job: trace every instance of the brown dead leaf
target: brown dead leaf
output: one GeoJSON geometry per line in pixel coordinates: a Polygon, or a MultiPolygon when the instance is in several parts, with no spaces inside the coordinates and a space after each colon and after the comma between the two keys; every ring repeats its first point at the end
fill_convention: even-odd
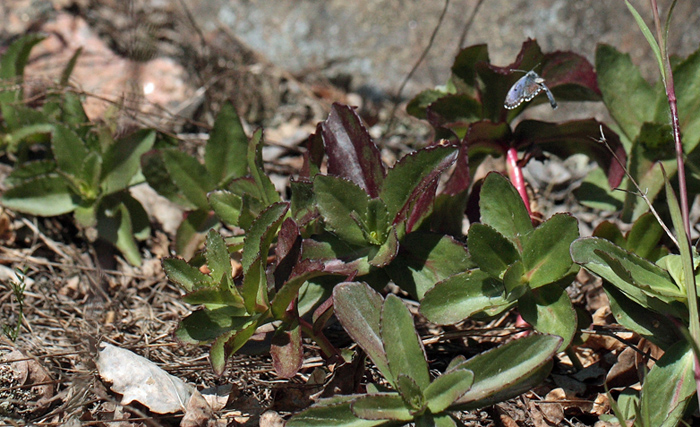
{"type": "Polygon", "coordinates": [[[186,408],[185,414],[180,424],[181,427],[204,427],[216,425],[215,417],[212,409],[204,398],[196,389],[190,398],[186,408]]]}
{"type": "Polygon", "coordinates": [[[566,393],[562,388],[556,388],[548,393],[544,398],[544,402],[539,402],[539,408],[547,421],[552,424],[559,425],[564,418],[564,408],[561,403],[556,402],[567,398],[566,393]]]}
{"type": "Polygon", "coordinates": [[[284,427],[284,421],[278,413],[274,411],[269,410],[262,414],[259,421],[259,427],[284,427]]]}
{"type": "Polygon", "coordinates": [[[0,401],[5,400],[14,402],[9,409],[10,413],[23,414],[28,413],[36,415],[41,413],[47,408],[54,393],[53,381],[47,370],[36,360],[17,350],[13,350],[0,359],[0,390],[8,390],[0,394],[0,401]]]}

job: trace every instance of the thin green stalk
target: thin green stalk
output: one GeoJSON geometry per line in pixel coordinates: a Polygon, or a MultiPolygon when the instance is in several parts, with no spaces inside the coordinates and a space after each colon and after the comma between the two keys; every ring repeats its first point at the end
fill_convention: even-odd
{"type": "MultiPolygon", "coordinates": [[[[658,37],[661,42],[662,50],[664,84],[669,104],[676,153],[678,174],[680,206],[682,224],[675,224],[676,231],[683,263],[683,268],[686,284],[689,313],[689,329],[693,344],[693,348],[697,349],[700,345],[700,316],[698,312],[697,293],[690,236],[689,208],[687,194],[687,185],[679,119],[675,89],[672,71],[667,49],[667,38],[670,25],[671,14],[676,4],[675,0],[670,7],[665,26],[666,34],[662,33],[662,29],[656,0],[650,0],[654,17],[654,21],[658,37]],[[684,237],[680,236],[683,229],[684,237]]],[[[699,356],[696,350],[694,368],[699,401],[700,399],[700,383],[697,379],[700,372],[699,356]]]]}

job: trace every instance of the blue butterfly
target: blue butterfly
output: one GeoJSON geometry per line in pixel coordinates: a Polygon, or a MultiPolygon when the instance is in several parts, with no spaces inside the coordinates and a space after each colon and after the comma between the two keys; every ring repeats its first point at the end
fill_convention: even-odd
{"type": "Polygon", "coordinates": [[[549,100],[550,104],[553,109],[557,108],[557,103],[548,87],[544,83],[544,79],[540,77],[535,71],[529,71],[510,88],[505,99],[504,106],[507,109],[515,109],[523,102],[531,101],[540,91],[544,90],[549,100]]]}

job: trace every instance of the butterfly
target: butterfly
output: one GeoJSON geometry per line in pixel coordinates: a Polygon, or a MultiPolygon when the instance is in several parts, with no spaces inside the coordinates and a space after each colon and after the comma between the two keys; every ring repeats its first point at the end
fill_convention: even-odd
{"type": "Polygon", "coordinates": [[[544,90],[549,100],[550,104],[553,109],[557,108],[557,103],[548,87],[544,83],[544,79],[540,77],[535,71],[529,71],[512,86],[508,92],[505,99],[504,106],[507,109],[515,109],[523,102],[531,101],[540,91],[544,90]]]}

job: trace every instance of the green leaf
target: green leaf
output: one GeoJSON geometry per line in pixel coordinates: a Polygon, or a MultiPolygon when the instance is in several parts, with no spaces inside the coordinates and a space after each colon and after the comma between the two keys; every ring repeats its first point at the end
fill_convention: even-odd
{"type": "Polygon", "coordinates": [[[426,293],[421,303],[420,310],[430,321],[441,324],[451,324],[456,323],[473,315],[488,310],[505,310],[511,303],[504,297],[504,288],[502,283],[485,272],[477,269],[457,274],[437,283],[433,288],[426,293]]]}
{"type": "Polygon", "coordinates": [[[444,89],[437,88],[439,89],[433,89],[425,90],[419,93],[407,104],[406,109],[407,113],[417,118],[426,120],[427,116],[426,111],[429,105],[448,94],[444,89]]]}
{"type": "Polygon", "coordinates": [[[74,69],[78,59],[82,52],[83,48],[82,46],[76,50],[62,71],[59,83],[62,87],[68,85],[70,77],[74,69]]]}
{"type": "Polygon", "coordinates": [[[237,226],[239,218],[241,213],[243,202],[241,197],[235,194],[225,190],[216,190],[209,193],[208,197],[210,206],[220,220],[228,226],[237,226]]]}
{"type": "Polygon", "coordinates": [[[127,188],[135,174],[139,171],[140,165],[140,159],[143,154],[152,148],[155,141],[155,132],[151,130],[145,129],[136,132],[126,137],[120,139],[109,146],[103,157],[102,176],[101,188],[104,194],[110,194],[127,188]]]}
{"type": "Polygon", "coordinates": [[[645,379],[642,389],[640,402],[643,417],[648,420],[650,426],[670,427],[679,425],[687,406],[695,394],[694,359],[693,352],[685,341],[681,341],[670,347],[651,369],[645,379]]]}
{"type": "Polygon", "coordinates": [[[625,249],[634,253],[645,259],[654,260],[658,259],[664,252],[661,246],[661,239],[664,235],[663,229],[654,215],[650,212],[639,217],[632,226],[626,237],[625,249]]]}
{"type": "Polygon", "coordinates": [[[392,227],[386,240],[376,251],[376,253],[372,254],[368,257],[368,261],[371,266],[382,268],[390,264],[397,256],[399,248],[399,242],[397,232],[395,227],[392,227]]]}
{"type": "Polygon", "coordinates": [[[218,337],[214,342],[210,351],[210,358],[214,372],[218,375],[222,375],[225,368],[226,360],[246,343],[255,332],[259,324],[258,318],[248,318],[251,319],[242,329],[229,331],[218,337]]]}
{"type": "Polygon", "coordinates": [[[175,244],[176,252],[186,259],[190,259],[200,247],[205,239],[205,233],[210,229],[219,223],[214,216],[210,214],[209,210],[196,210],[187,213],[185,220],[181,223],[177,230],[175,244]]]}
{"type": "Polygon", "coordinates": [[[667,315],[652,311],[629,298],[614,286],[608,283],[603,283],[604,289],[610,301],[610,307],[616,322],[625,327],[635,332],[665,350],[666,350],[681,339],[673,322],[667,315]]]}
{"type": "Polygon", "coordinates": [[[569,254],[569,247],[574,240],[579,237],[577,219],[567,214],[556,214],[536,228],[533,232],[528,235],[523,244],[522,260],[525,268],[529,286],[534,289],[561,279],[569,270],[572,264],[571,256],[569,254]]]}
{"type": "Polygon", "coordinates": [[[400,159],[387,173],[381,188],[380,197],[386,204],[390,219],[394,224],[406,217],[409,204],[421,195],[433,181],[456,160],[458,151],[457,147],[433,146],[409,154],[400,159]]]}
{"type": "Polygon", "coordinates": [[[142,222],[147,215],[143,207],[126,193],[117,193],[112,197],[103,199],[96,211],[97,226],[96,226],[99,236],[112,244],[119,249],[129,263],[136,266],[141,265],[141,257],[139,249],[135,239],[137,231],[140,227],[134,227],[135,223],[142,222]]]}
{"type": "Polygon", "coordinates": [[[514,262],[520,259],[520,255],[512,243],[492,227],[481,223],[474,223],[469,227],[467,244],[472,259],[479,267],[483,271],[495,278],[502,278],[507,268],[514,262]]]}
{"type": "MultiPolygon", "coordinates": [[[[34,46],[46,38],[45,35],[33,33],[34,34],[28,34],[15,40],[3,53],[0,63],[0,79],[11,80],[16,81],[16,77],[22,78],[24,73],[24,67],[26,66],[31,51],[34,46]]],[[[0,102],[5,101],[0,99],[0,102]]]]}
{"type": "Polygon", "coordinates": [[[4,192],[1,199],[3,206],[16,211],[41,216],[56,216],[74,211],[79,206],[79,198],[72,190],[64,178],[54,175],[48,175],[23,182],[4,192]]]}
{"type": "Polygon", "coordinates": [[[422,412],[426,406],[425,398],[421,389],[418,385],[409,375],[399,374],[396,380],[395,386],[406,406],[414,412],[422,412]]]}
{"type": "Polygon", "coordinates": [[[262,156],[262,150],[264,145],[262,129],[258,129],[253,135],[249,143],[247,153],[247,159],[248,167],[259,191],[266,206],[276,202],[280,201],[280,197],[269,177],[265,174],[262,156]]]}
{"type": "Polygon", "coordinates": [[[176,330],[175,335],[178,339],[186,343],[196,344],[213,340],[222,334],[234,330],[238,330],[242,328],[250,321],[249,317],[245,316],[245,310],[237,307],[223,307],[213,310],[204,309],[195,311],[184,318],[176,330]]]}
{"type": "Polygon", "coordinates": [[[611,189],[608,179],[601,168],[596,168],[589,173],[578,188],[574,192],[578,201],[584,206],[603,211],[614,212],[622,209],[625,198],[625,193],[611,189]]]}
{"type": "Polygon", "coordinates": [[[256,259],[266,260],[270,245],[275,237],[278,229],[287,212],[289,205],[283,202],[279,202],[271,205],[263,211],[260,215],[253,223],[251,227],[247,232],[243,248],[242,265],[244,272],[247,271],[256,259]]]}
{"type": "MultiPolygon", "coordinates": [[[[700,51],[696,51],[683,61],[673,68],[673,75],[675,91],[677,98],[677,105],[680,125],[683,135],[683,152],[690,153],[696,151],[700,142],[700,117],[693,113],[700,100],[700,82],[697,77],[700,70],[700,51]]],[[[668,122],[668,102],[665,96],[659,98],[656,117],[657,121],[668,122]]]]}
{"type": "Polygon", "coordinates": [[[351,409],[356,416],[363,419],[376,420],[410,421],[414,418],[409,409],[405,404],[401,396],[396,393],[379,393],[375,394],[370,394],[357,398],[351,405],[351,409]]]}
{"type": "Polygon", "coordinates": [[[654,303],[650,296],[668,302],[685,296],[673,281],[669,274],[658,266],[603,239],[595,238],[581,238],[572,243],[570,251],[573,260],[598,275],[609,281],[633,300],[641,305],[651,307],[662,313],[670,309],[670,305],[654,303]]]}
{"type": "Polygon", "coordinates": [[[59,170],[71,176],[76,177],[80,176],[84,162],[89,153],[84,143],[77,134],[70,129],[57,123],[54,127],[52,142],[52,150],[59,170]]]}
{"type": "Polygon", "coordinates": [[[660,72],[665,82],[666,78],[666,70],[659,46],[651,31],[646,24],[641,16],[629,1],[625,0],[625,3],[629,10],[632,14],[639,27],[651,48],[657,61],[660,72]]]}
{"type": "Polygon", "coordinates": [[[575,311],[566,291],[556,284],[551,284],[525,293],[518,301],[519,305],[519,310],[524,320],[531,324],[536,331],[561,337],[563,341],[559,350],[562,351],[569,346],[576,332],[577,326],[577,319],[575,311]]]}
{"type": "Polygon", "coordinates": [[[379,371],[383,374],[389,383],[394,384],[395,380],[389,367],[384,345],[381,338],[380,325],[383,300],[381,296],[366,284],[356,282],[340,283],[334,287],[333,292],[334,309],[336,316],[343,327],[357,344],[365,351],[379,371]]]}
{"type": "Polygon", "coordinates": [[[426,360],[425,351],[415,328],[412,315],[400,299],[391,293],[386,299],[383,305],[381,319],[381,336],[390,369],[394,378],[398,378],[399,374],[406,375],[416,382],[420,390],[424,390],[430,383],[430,377],[426,360]]]}
{"type": "Polygon", "coordinates": [[[455,369],[446,372],[438,377],[426,388],[424,392],[430,412],[434,414],[438,414],[446,409],[466,393],[471,388],[474,378],[474,373],[466,369],[455,369]]]}
{"type": "Polygon", "coordinates": [[[180,258],[164,258],[162,261],[163,270],[164,270],[169,280],[188,292],[203,286],[212,286],[214,283],[210,276],[203,273],[197,268],[190,265],[184,260],[180,258]]]}
{"type": "MultiPolygon", "coordinates": [[[[327,228],[349,243],[358,246],[365,246],[367,243],[362,226],[351,218],[353,213],[366,223],[370,198],[362,189],[350,181],[339,177],[319,175],[314,178],[314,190],[317,206],[326,223],[327,228]]],[[[388,222],[384,224],[384,228],[390,226],[388,222]]]]}
{"type": "Polygon", "coordinates": [[[174,181],[165,163],[163,151],[155,150],[144,154],[141,158],[141,163],[142,171],[149,185],[161,195],[173,202],[188,209],[197,209],[196,205],[188,200],[180,190],[178,186],[174,181]]]}
{"type": "Polygon", "coordinates": [[[644,122],[652,121],[655,107],[657,102],[658,93],[649,83],[645,81],[640,72],[631,62],[629,55],[621,53],[611,46],[603,44],[599,44],[596,51],[596,68],[598,84],[603,96],[603,101],[613,117],[624,133],[628,142],[634,140],[644,122]]]}
{"type": "Polygon", "coordinates": [[[487,44],[480,44],[467,47],[461,50],[456,57],[451,69],[453,80],[460,80],[454,84],[459,87],[461,92],[464,92],[473,96],[477,94],[477,79],[476,64],[480,62],[490,63],[487,44]]]}
{"type": "Polygon", "coordinates": [[[351,409],[352,402],[365,395],[342,395],[326,399],[322,399],[308,409],[294,415],[285,425],[287,427],[326,427],[330,426],[339,427],[375,427],[386,423],[386,420],[366,420],[358,418],[351,409]]]}
{"type": "Polygon", "coordinates": [[[497,173],[489,173],[486,178],[481,189],[479,203],[482,223],[490,226],[510,240],[520,251],[522,247],[522,237],[532,231],[533,227],[527,210],[520,196],[508,180],[503,176],[497,173]]]}
{"type": "Polygon", "coordinates": [[[458,273],[476,266],[471,261],[465,247],[459,242],[448,236],[422,232],[415,232],[406,235],[400,243],[400,250],[398,256],[386,268],[387,272],[395,283],[403,290],[407,292],[417,299],[421,299],[434,284],[458,273]]]}
{"type": "Polygon", "coordinates": [[[212,229],[207,233],[206,242],[206,249],[205,256],[207,261],[207,265],[210,271],[210,277],[213,282],[218,283],[223,279],[230,283],[232,274],[231,259],[227,248],[221,235],[216,230],[212,229]]]}
{"type": "Polygon", "coordinates": [[[204,158],[205,166],[219,187],[232,179],[244,176],[247,170],[248,139],[245,133],[240,119],[231,103],[227,102],[222,105],[216,119],[207,144],[204,158]]]}
{"type": "Polygon", "coordinates": [[[246,310],[250,313],[262,313],[267,311],[269,306],[268,297],[268,282],[265,270],[267,262],[266,258],[255,258],[249,268],[245,271],[243,281],[241,292],[246,310]]]}
{"type": "Polygon", "coordinates": [[[199,287],[181,298],[186,303],[194,305],[203,305],[210,310],[215,310],[224,307],[230,307],[243,308],[243,301],[236,289],[232,289],[221,284],[217,284],[212,287],[199,287]]]}
{"type": "Polygon", "coordinates": [[[199,209],[208,210],[209,206],[206,194],[215,188],[215,183],[213,179],[206,169],[193,157],[177,149],[166,149],[162,151],[163,160],[172,181],[186,198],[190,202],[199,209]]]}
{"type": "Polygon", "coordinates": [[[474,381],[472,387],[457,401],[460,410],[483,407],[493,403],[505,400],[518,395],[538,383],[548,374],[553,356],[561,345],[561,338],[548,335],[530,335],[530,336],[513,341],[489,351],[480,354],[459,365],[454,369],[466,369],[474,372],[474,381]]]}

